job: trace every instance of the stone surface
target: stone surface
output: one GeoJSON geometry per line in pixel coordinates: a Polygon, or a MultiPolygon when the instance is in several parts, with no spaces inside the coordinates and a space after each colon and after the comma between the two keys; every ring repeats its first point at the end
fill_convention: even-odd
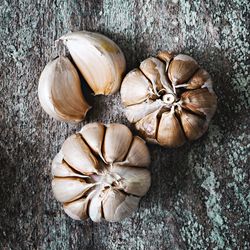
{"type": "Polygon", "coordinates": [[[0,249],[170,249],[250,249],[249,220],[250,216],[249,161],[249,82],[249,21],[250,3],[245,0],[211,1],[171,0],[147,0],[129,1],[95,0],[91,1],[35,0],[1,0],[0,9],[0,91],[0,128],[1,132],[0,149],[0,249]],[[139,209],[129,218],[120,223],[106,223],[94,224],[90,220],[82,222],[73,221],[63,213],[61,206],[52,196],[51,187],[50,163],[66,137],[79,129],[84,124],[92,121],[113,122],[121,122],[133,129],[126,119],[121,106],[119,93],[109,97],[99,96],[95,98],[88,93],[88,98],[93,107],[82,124],[68,124],[50,119],[40,107],[37,95],[38,77],[47,62],[58,54],[53,43],[59,36],[69,31],[83,29],[98,31],[108,36],[118,43],[124,52],[127,60],[127,71],[133,68],[149,55],[154,55],[160,48],[190,54],[211,73],[214,80],[214,87],[219,99],[218,110],[207,133],[200,139],[177,149],[168,149],[150,145],[152,160],[151,168],[153,181],[150,191],[141,201],[139,209]]]}

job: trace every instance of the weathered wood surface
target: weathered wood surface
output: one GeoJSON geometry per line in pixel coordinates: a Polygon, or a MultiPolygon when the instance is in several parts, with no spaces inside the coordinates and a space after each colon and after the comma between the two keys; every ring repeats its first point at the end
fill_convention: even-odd
{"type": "Polygon", "coordinates": [[[11,0],[0,0],[0,39],[1,79],[0,114],[1,120],[0,163],[0,249],[172,249],[250,249],[249,221],[250,215],[249,163],[246,156],[249,145],[249,88],[248,63],[249,35],[248,31],[250,6],[248,0],[208,1],[175,0],[169,1],[148,0],[128,1],[97,0],[93,1],[11,0]],[[88,97],[94,107],[89,113],[85,122],[78,125],[62,123],[49,118],[41,109],[37,96],[37,90],[39,74],[45,65],[56,53],[53,43],[59,36],[69,31],[83,29],[102,32],[116,41],[123,50],[127,59],[127,70],[136,67],[140,61],[162,49],[184,52],[194,56],[211,74],[215,83],[215,90],[219,98],[218,110],[207,133],[199,140],[177,149],[166,149],[150,145],[153,161],[151,167],[153,182],[148,194],[142,201],[138,210],[129,218],[120,223],[105,223],[95,224],[90,221],[80,222],[74,221],[65,215],[60,205],[52,196],[51,187],[50,164],[65,138],[89,121],[121,122],[132,127],[125,118],[118,94],[108,97],[88,97]]]}

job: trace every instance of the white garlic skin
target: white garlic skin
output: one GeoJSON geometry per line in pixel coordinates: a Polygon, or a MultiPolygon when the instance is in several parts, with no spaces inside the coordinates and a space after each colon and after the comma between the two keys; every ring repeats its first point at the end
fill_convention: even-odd
{"type": "Polygon", "coordinates": [[[133,136],[130,130],[124,125],[115,123],[106,125],[96,122],[85,125],[79,132],[67,138],[63,144],[61,149],[52,162],[52,173],[53,177],[52,184],[52,190],[56,199],[63,203],[63,207],[66,213],[72,218],[78,220],[82,220],[89,217],[95,222],[99,222],[104,219],[111,222],[120,221],[130,215],[137,207],[141,197],[145,195],[150,187],[151,183],[151,174],[147,168],[150,163],[150,157],[149,152],[144,140],[137,136],[133,136]]]}

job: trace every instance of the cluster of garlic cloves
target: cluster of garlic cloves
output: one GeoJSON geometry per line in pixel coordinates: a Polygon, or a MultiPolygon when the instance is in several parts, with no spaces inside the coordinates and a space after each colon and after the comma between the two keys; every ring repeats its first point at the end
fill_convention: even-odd
{"type": "Polygon", "coordinates": [[[63,144],[61,149],[52,162],[52,172],[53,178],[52,183],[52,187],[55,198],[63,204],[64,211],[73,219],[82,220],[86,219],[90,217],[93,221],[98,222],[104,219],[108,221],[119,221],[130,215],[137,207],[141,197],[145,195],[149,188],[151,183],[151,177],[150,172],[146,169],[150,163],[150,159],[149,152],[145,143],[140,137],[132,135],[131,131],[125,126],[121,124],[113,124],[105,125],[101,123],[92,123],[84,126],[80,132],[69,137],[63,144]]]}
{"type": "MultiPolygon", "coordinates": [[[[103,94],[104,95],[109,95],[114,93],[119,89],[126,66],[125,58],[119,47],[110,39],[105,36],[98,33],[83,31],[69,33],[56,40],[62,42],[68,49],[72,59],[87,83],[93,91],[95,95],[103,94]]],[[[60,56],[48,63],[41,74],[39,81],[38,94],[41,105],[48,114],[58,120],[78,122],[83,120],[90,107],[84,98],[81,87],[80,79],[76,68],[66,56],[60,56]]]]}
{"type": "Polygon", "coordinates": [[[210,76],[204,69],[200,68],[197,62],[191,57],[186,55],[180,54],[176,56],[172,53],[164,51],[160,51],[156,57],[151,57],[144,60],[140,65],[140,67],[129,72],[125,77],[122,83],[121,90],[121,96],[122,102],[125,107],[125,113],[129,121],[135,124],[136,128],[147,141],[169,147],[177,147],[182,145],[188,140],[195,140],[202,136],[206,131],[209,123],[215,112],[217,105],[217,98],[212,88],[212,81],[210,76]]]}

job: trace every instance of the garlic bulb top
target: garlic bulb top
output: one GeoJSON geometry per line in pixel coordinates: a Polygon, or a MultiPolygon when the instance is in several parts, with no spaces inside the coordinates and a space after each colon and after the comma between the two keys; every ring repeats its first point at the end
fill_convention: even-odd
{"type": "Polygon", "coordinates": [[[133,136],[131,132],[126,126],[119,124],[114,124],[104,125],[101,123],[92,123],[83,127],[80,132],[69,137],[63,144],[61,149],[52,162],[52,172],[53,178],[52,183],[52,187],[55,198],[59,201],[63,203],[63,207],[66,213],[74,219],[81,220],[89,218],[98,223],[102,218],[108,221],[119,221],[130,215],[137,207],[141,196],[145,195],[150,186],[151,180],[150,172],[146,168],[150,163],[150,158],[149,153],[144,141],[139,137],[133,136]]]}
{"type": "Polygon", "coordinates": [[[101,94],[106,95],[113,94],[119,89],[126,66],[125,58],[121,50],[115,42],[103,35],[98,33],[83,31],[78,32],[73,32],[65,35],[60,38],[67,47],[75,63],[85,79],[88,84],[94,92],[97,95],[101,94]]]}
{"type": "Polygon", "coordinates": [[[208,127],[210,121],[215,112],[217,105],[217,98],[212,88],[212,81],[210,76],[204,69],[200,68],[197,62],[192,57],[181,54],[174,56],[171,52],[162,51],[155,57],[151,57],[144,60],[140,65],[140,67],[129,72],[125,77],[122,83],[121,90],[121,96],[122,102],[125,107],[125,113],[129,121],[135,124],[136,127],[144,138],[153,143],[157,143],[163,146],[174,147],[180,146],[188,140],[193,140],[197,139],[204,134],[208,127]]]}

